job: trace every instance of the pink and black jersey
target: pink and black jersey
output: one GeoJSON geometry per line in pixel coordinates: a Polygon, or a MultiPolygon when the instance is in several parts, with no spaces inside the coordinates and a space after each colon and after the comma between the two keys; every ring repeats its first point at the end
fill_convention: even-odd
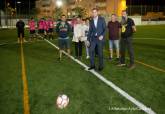
{"type": "Polygon", "coordinates": [[[54,28],[54,24],[53,20],[49,19],[48,22],[48,27],[49,29],[52,28],[50,29],[54,28]]]}
{"type": "Polygon", "coordinates": [[[48,31],[49,27],[48,29],[48,21],[46,20],[44,20],[44,30],[48,31]]]}
{"type": "Polygon", "coordinates": [[[28,24],[29,26],[30,31],[36,30],[35,29],[35,21],[34,20],[30,20],[28,24]]]}
{"type": "Polygon", "coordinates": [[[38,25],[38,29],[43,30],[44,30],[44,20],[39,20],[38,25]]]}

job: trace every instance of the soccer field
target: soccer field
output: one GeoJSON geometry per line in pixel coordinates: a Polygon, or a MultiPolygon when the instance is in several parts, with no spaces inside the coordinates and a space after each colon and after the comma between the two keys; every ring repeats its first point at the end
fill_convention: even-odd
{"type": "MultiPolygon", "coordinates": [[[[16,30],[8,30],[4,29],[0,31],[0,106],[0,113],[3,114],[145,114],[145,110],[138,109],[137,105],[133,103],[130,99],[126,99],[122,94],[96,77],[95,75],[88,71],[84,70],[83,67],[67,56],[63,56],[62,61],[58,61],[58,50],[45,40],[24,43],[22,47],[17,42],[16,30]],[[69,106],[62,110],[61,110],[56,107],[56,99],[59,94],[67,94],[70,100],[69,106]],[[23,62],[25,67],[22,68],[22,58],[24,58],[23,62]],[[20,53],[22,48],[22,54],[20,53]]],[[[136,67],[133,71],[126,68],[121,68],[116,66],[116,60],[110,61],[108,59],[108,42],[106,42],[104,53],[105,69],[101,72],[97,72],[102,76],[114,84],[130,96],[158,114],[165,114],[165,63],[165,25],[157,25],[153,26],[138,26],[137,31],[134,35],[134,47],[135,51],[136,67]]],[[[85,60],[85,47],[84,50],[84,55],[81,62],[89,66],[89,60],[85,60]]],[[[50,43],[57,45],[57,38],[50,43]]],[[[72,54],[74,57],[74,46],[72,43],[72,54]]],[[[26,30],[26,39],[28,39],[28,33],[26,30]]]]}

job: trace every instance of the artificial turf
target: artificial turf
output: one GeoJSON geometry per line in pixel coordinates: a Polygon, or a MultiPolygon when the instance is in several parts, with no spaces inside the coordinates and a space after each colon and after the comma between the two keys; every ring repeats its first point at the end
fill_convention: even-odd
{"type": "MultiPolygon", "coordinates": [[[[58,61],[58,51],[53,47],[49,44],[44,41],[39,42],[27,43],[23,45],[24,49],[25,61],[28,81],[30,108],[30,113],[33,114],[141,114],[145,112],[137,110],[135,111],[115,111],[110,109],[114,107],[123,108],[136,107],[136,106],[99,80],[93,75],[86,71],[80,66],[72,61],[72,60],[65,56],[63,57],[62,61],[58,61]],[[58,95],[63,93],[68,95],[70,99],[70,104],[66,109],[62,110],[57,109],[55,105],[55,100],[58,95]]],[[[141,64],[136,63],[136,68],[130,71],[126,68],[120,68],[115,65],[116,61],[114,60],[110,61],[106,58],[108,58],[108,43],[107,41],[105,50],[105,69],[100,73],[109,80],[110,80],[129,94],[149,107],[159,114],[165,113],[164,106],[165,108],[165,90],[164,92],[165,84],[165,73],[147,67],[141,64]]],[[[0,59],[0,90],[0,112],[3,114],[22,114],[23,112],[22,100],[23,92],[21,73],[20,52],[20,44],[13,44],[17,39],[16,34],[14,29],[12,30],[0,30],[0,40],[1,44],[7,42],[10,44],[3,45],[0,46],[0,50],[1,54],[0,59]]],[[[165,35],[164,31],[165,25],[157,25],[155,26],[137,26],[137,33],[133,36],[137,39],[134,39],[135,59],[159,68],[164,69],[165,67],[165,58],[164,51],[165,53],[165,35]],[[140,39],[141,38],[145,38],[164,39],[164,40],[140,39]]],[[[85,52],[82,61],[87,64],[89,64],[89,61],[85,59],[85,52]]],[[[53,40],[52,43],[57,44],[57,40],[53,40]]],[[[72,45],[72,53],[74,56],[74,49],[72,45]]],[[[26,36],[28,36],[28,32],[26,31],[26,36]]]]}
{"type": "Polygon", "coordinates": [[[0,60],[0,113],[3,114],[21,114],[22,112],[22,92],[22,86],[21,69],[20,59],[19,55],[20,55],[19,45],[15,44],[17,45],[8,45],[0,46],[0,53],[1,51],[0,60]]]}

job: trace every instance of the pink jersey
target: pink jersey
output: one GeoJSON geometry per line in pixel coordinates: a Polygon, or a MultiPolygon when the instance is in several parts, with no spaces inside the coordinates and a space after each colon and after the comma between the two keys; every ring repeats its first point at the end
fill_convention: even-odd
{"type": "Polygon", "coordinates": [[[53,20],[49,19],[48,22],[48,28],[54,28],[54,24],[53,20]]]}
{"type": "Polygon", "coordinates": [[[44,22],[44,30],[48,30],[49,29],[48,26],[48,21],[46,19],[44,22]]]}
{"type": "Polygon", "coordinates": [[[38,28],[40,29],[44,29],[44,20],[41,20],[38,22],[39,26],[38,28]]]}
{"type": "Polygon", "coordinates": [[[30,31],[31,30],[35,30],[35,21],[34,20],[30,20],[28,24],[29,26],[30,31]]]}

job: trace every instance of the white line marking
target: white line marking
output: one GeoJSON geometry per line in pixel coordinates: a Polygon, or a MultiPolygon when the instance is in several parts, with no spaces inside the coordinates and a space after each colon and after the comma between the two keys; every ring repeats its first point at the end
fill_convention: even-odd
{"type": "MultiPolygon", "coordinates": [[[[150,108],[149,108],[142,103],[137,100],[121,89],[112,82],[103,77],[102,75],[98,73],[94,70],[90,70],[89,72],[91,72],[93,74],[102,81],[106,84],[111,87],[117,92],[124,97],[130,101],[142,110],[148,114],[157,114],[150,108]]],[[[80,61],[76,59],[75,58],[64,51],[62,52],[69,57],[74,61],[81,65],[82,66],[86,69],[90,68],[89,67],[80,61]]],[[[45,39],[45,41],[54,47],[58,50],[59,50],[59,46],[58,48],[56,45],[49,41],[45,39]]]]}
{"type": "Polygon", "coordinates": [[[158,40],[165,41],[165,39],[161,38],[134,38],[132,39],[139,40],[143,39],[146,40],[158,40]]]}

